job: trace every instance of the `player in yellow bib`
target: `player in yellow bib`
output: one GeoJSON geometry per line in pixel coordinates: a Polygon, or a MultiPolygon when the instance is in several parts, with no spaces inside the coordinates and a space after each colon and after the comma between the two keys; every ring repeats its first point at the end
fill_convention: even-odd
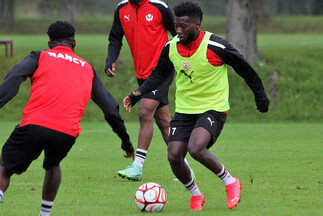
{"type": "Polygon", "coordinates": [[[123,104],[126,109],[131,109],[131,103],[137,96],[146,94],[161,84],[171,73],[175,67],[176,74],[176,105],[175,114],[170,124],[170,132],[168,142],[168,159],[175,175],[189,191],[192,197],[190,201],[190,210],[201,210],[205,199],[191,175],[188,167],[183,161],[188,151],[191,156],[219,177],[225,185],[227,193],[227,205],[229,209],[236,207],[240,199],[241,182],[235,177],[231,175],[213,153],[208,150],[215,142],[222,130],[229,108],[229,87],[227,71],[228,64],[243,78],[254,94],[257,108],[260,112],[267,112],[270,102],[266,94],[261,80],[256,72],[240,53],[225,40],[211,33],[200,30],[203,14],[199,5],[192,2],[180,2],[174,9],[177,35],[165,45],[156,67],[142,86],[130,95],[124,98],[123,104]]]}

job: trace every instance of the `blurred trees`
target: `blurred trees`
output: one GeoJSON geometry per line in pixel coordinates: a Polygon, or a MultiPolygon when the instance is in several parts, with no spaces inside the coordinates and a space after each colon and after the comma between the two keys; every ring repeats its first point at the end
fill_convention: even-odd
{"type": "Polygon", "coordinates": [[[266,10],[268,14],[275,15],[316,15],[323,14],[323,1],[321,0],[264,0],[264,7],[266,10]]]}
{"type": "Polygon", "coordinates": [[[67,21],[71,23],[74,22],[75,12],[75,6],[73,0],[68,0],[67,5],[67,21]]]}
{"type": "Polygon", "coordinates": [[[14,20],[14,9],[15,1],[13,0],[1,0],[1,17],[0,24],[5,25],[5,26],[10,27],[14,20]]]}
{"type": "Polygon", "coordinates": [[[253,1],[254,9],[256,11],[254,11],[256,19],[259,21],[264,21],[266,19],[266,15],[264,9],[263,0],[255,0],[257,1],[253,1]]]}
{"type": "MultiPolygon", "coordinates": [[[[4,22],[3,17],[7,17],[11,13],[11,22],[13,15],[21,17],[31,16],[46,17],[46,18],[57,17],[64,18],[68,20],[72,20],[78,17],[87,17],[112,15],[117,5],[122,0],[94,0],[96,1],[88,0],[0,0],[1,14],[1,22],[4,22]],[[8,8],[10,9],[5,9],[4,7],[8,8]]],[[[264,17],[275,15],[314,15],[323,14],[323,0],[258,0],[262,3],[263,7],[255,11],[264,17]]],[[[225,16],[226,6],[226,0],[194,0],[200,4],[205,15],[221,16],[225,16]]],[[[172,8],[182,0],[163,0],[172,8]]],[[[6,18],[5,20],[9,20],[10,18],[6,18]]]]}
{"type": "MultiPolygon", "coordinates": [[[[256,9],[262,9],[262,4],[261,0],[227,0],[227,8],[226,15],[227,19],[226,34],[226,39],[249,61],[256,61],[260,60],[260,58],[257,47],[257,16],[256,9]]],[[[264,15],[258,15],[259,17],[264,15]]]]}

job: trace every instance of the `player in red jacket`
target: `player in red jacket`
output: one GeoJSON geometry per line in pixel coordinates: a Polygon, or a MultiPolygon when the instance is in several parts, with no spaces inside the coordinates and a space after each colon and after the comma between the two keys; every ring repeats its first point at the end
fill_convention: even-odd
{"type": "Polygon", "coordinates": [[[107,121],[122,140],[122,148],[125,152],[127,157],[134,157],[134,150],[119,112],[119,105],[110,93],[106,90],[99,77],[92,66],[73,52],[76,43],[74,39],[75,29],[70,23],[58,21],[49,26],[47,34],[50,40],[48,44],[50,49],[42,51],[33,51],[28,55],[10,71],[0,87],[0,109],[17,94],[20,84],[29,77],[31,81],[30,98],[24,110],[21,122],[16,127],[2,148],[0,163],[0,201],[10,182],[10,177],[14,174],[20,174],[27,170],[32,161],[38,158],[44,149],[44,158],[43,167],[46,171],[44,180],[40,216],[49,215],[61,181],[61,170],[59,165],[72,147],[81,130],[80,122],[87,104],[90,98],[101,108],[107,121]]]}
{"type": "MultiPolygon", "coordinates": [[[[105,71],[110,78],[116,76],[115,63],[119,55],[122,44],[123,35],[125,36],[129,45],[133,59],[138,85],[141,86],[156,65],[159,57],[164,46],[168,40],[168,30],[174,36],[176,33],[174,25],[174,16],[171,10],[165,2],[158,0],[124,0],[118,4],[115,12],[113,24],[109,36],[108,56],[106,60],[106,64],[105,71]]],[[[138,138],[138,146],[133,164],[126,169],[118,171],[119,175],[128,179],[139,181],[142,177],[142,169],[153,134],[153,118],[155,120],[166,144],[168,140],[170,117],[168,106],[168,90],[174,77],[170,76],[161,86],[143,97],[138,112],[140,124],[140,130],[138,138]]]]}

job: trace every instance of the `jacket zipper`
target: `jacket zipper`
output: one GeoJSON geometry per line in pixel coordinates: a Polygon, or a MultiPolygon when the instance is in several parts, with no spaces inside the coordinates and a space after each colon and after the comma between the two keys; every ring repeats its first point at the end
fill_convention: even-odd
{"type": "Polygon", "coordinates": [[[136,14],[137,24],[138,22],[138,8],[136,8],[136,14]]]}

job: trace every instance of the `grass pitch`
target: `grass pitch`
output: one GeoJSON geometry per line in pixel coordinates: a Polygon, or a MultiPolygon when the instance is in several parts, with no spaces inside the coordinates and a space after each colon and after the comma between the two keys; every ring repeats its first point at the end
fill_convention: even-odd
{"type": "MultiPolygon", "coordinates": [[[[188,202],[190,195],[179,182],[171,181],[174,177],[167,161],[166,147],[157,128],[145,163],[143,179],[139,182],[128,181],[117,176],[117,171],[124,168],[131,163],[130,159],[123,158],[123,152],[120,148],[120,141],[106,123],[96,123],[82,122],[83,129],[75,145],[62,163],[62,183],[55,201],[51,215],[69,216],[74,215],[142,215],[135,205],[134,198],[135,191],[142,183],[150,181],[158,183],[165,188],[168,200],[166,206],[160,214],[167,215],[296,215],[322,215],[323,209],[322,195],[323,177],[322,171],[323,163],[322,156],[323,124],[269,124],[238,124],[230,123],[226,124],[220,137],[216,143],[211,149],[230,172],[241,180],[243,185],[241,202],[232,210],[227,209],[225,189],[221,181],[208,170],[188,156],[188,160],[196,175],[196,182],[206,198],[206,203],[201,212],[190,212],[188,202]]],[[[43,154],[30,167],[26,172],[19,176],[14,175],[0,205],[0,215],[6,216],[37,215],[40,209],[41,195],[44,172],[42,168],[42,162],[43,154]]],[[[0,142],[2,146],[17,122],[0,122],[0,142]]],[[[134,122],[126,124],[135,146],[139,123],[134,122]]]]}

